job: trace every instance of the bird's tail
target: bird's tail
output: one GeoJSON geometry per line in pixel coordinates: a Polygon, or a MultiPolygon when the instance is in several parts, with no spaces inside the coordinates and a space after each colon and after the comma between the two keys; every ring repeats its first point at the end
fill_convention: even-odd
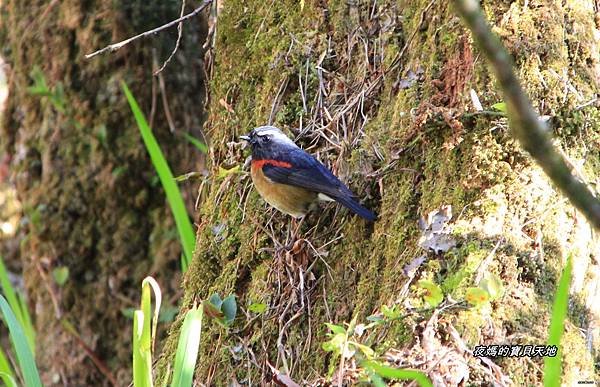
{"type": "Polygon", "coordinates": [[[378,218],[373,212],[366,208],[360,205],[357,201],[350,197],[336,197],[335,200],[349,209],[356,214],[369,221],[374,221],[378,218]]]}

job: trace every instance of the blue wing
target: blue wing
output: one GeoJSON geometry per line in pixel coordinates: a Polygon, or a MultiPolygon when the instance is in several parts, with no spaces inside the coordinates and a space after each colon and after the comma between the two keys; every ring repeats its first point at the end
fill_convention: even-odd
{"type": "Polygon", "coordinates": [[[311,155],[300,149],[294,149],[284,155],[282,154],[278,155],[279,159],[291,163],[291,168],[280,167],[267,164],[263,166],[263,173],[270,179],[278,183],[301,187],[311,191],[324,194],[342,204],[366,219],[373,221],[377,218],[373,213],[359,204],[355,199],[355,195],[328,169],[321,163],[311,155]]]}

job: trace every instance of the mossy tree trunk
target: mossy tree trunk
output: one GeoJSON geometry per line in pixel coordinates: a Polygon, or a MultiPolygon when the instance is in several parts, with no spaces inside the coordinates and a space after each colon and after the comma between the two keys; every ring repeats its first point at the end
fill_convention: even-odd
{"type": "MultiPolygon", "coordinates": [[[[425,339],[419,335],[432,314],[423,303],[416,281],[425,278],[439,285],[447,298],[461,301],[480,275],[495,275],[503,281],[504,295],[485,309],[446,308],[435,331],[440,354],[449,348],[469,365],[469,383],[491,382],[493,377],[448,334],[453,326],[470,349],[479,344],[544,344],[553,292],[567,254],[572,255],[578,267],[573,289],[575,298],[564,342],[566,382],[593,379],[593,356],[576,328],[593,331],[599,315],[593,287],[584,285],[598,272],[599,245],[586,221],[557,192],[511,137],[506,119],[495,114],[468,114],[474,110],[468,90],[472,89],[487,111],[501,98],[491,75],[448,1],[308,1],[304,2],[224,1],[218,19],[210,114],[207,128],[213,142],[211,180],[202,193],[197,250],[184,284],[187,307],[215,292],[237,295],[241,312],[229,332],[206,322],[196,378],[207,385],[224,385],[232,381],[255,385],[269,379],[268,361],[297,381],[313,382],[336,371],[340,361],[320,347],[327,340],[325,323],[367,322],[366,317],[394,304],[404,318],[375,329],[362,339],[380,354],[403,350],[403,366],[427,368],[427,363],[418,364],[412,351],[425,339]],[[249,152],[236,137],[271,120],[329,166],[380,216],[376,224],[368,224],[332,204],[309,216],[302,228],[303,240],[290,252],[280,248],[290,236],[289,219],[266,206],[251,186],[249,174],[221,173],[243,163],[249,152]],[[452,205],[455,248],[440,254],[427,253],[419,247],[418,218],[445,205],[452,205]],[[428,258],[410,278],[404,267],[422,255],[428,258]],[[267,310],[258,314],[248,310],[251,304],[266,304],[267,310]]],[[[590,1],[485,2],[486,13],[516,61],[518,73],[541,115],[550,115],[557,143],[583,178],[593,183],[600,172],[598,144],[600,117],[597,104],[587,104],[598,91],[599,76],[597,3],[590,1]]],[[[540,383],[542,360],[507,359],[495,360],[516,385],[535,385],[540,383]]],[[[158,372],[163,374],[172,358],[181,316],[171,332],[158,372]]],[[[446,359],[431,363],[430,376],[452,383],[441,369],[461,366],[446,359]]],[[[352,359],[346,361],[345,381],[352,379],[352,359]]]]}
{"type": "MultiPolygon", "coordinates": [[[[20,253],[29,300],[37,331],[37,357],[45,385],[104,385],[110,383],[106,371],[100,372],[86,353],[84,343],[115,377],[118,385],[127,385],[131,379],[131,320],[122,314],[123,309],[137,306],[142,278],[155,274],[169,298],[179,282],[179,240],[161,188],[121,89],[120,81],[126,81],[155,128],[155,132],[175,174],[181,174],[201,167],[199,153],[183,140],[180,132],[187,131],[198,136],[204,117],[204,71],[202,46],[206,35],[206,18],[197,18],[188,22],[180,49],[162,75],[164,84],[151,74],[175,46],[177,31],[172,29],[150,39],[137,41],[116,52],[86,60],[84,55],[111,43],[163,24],[179,16],[180,2],[98,0],[85,2],[9,1],[0,6],[0,39],[3,43],[1,54],[9,64],[9,103],[1,130],[2,151],[10,156],[12,175],[24,212],[20,253]],[[60,287],[52,278],[52,270],[64,267],[70,271],[66,283],[60,287]],[[168,108],[175,131],[170,131],[165,112],[168,108]],[[79,339],[64,327],[68,324],[74,327],[79,339]]],[[[193,203],[193,186],[187,182],[184,186],[189,203],[193,203]]]]}

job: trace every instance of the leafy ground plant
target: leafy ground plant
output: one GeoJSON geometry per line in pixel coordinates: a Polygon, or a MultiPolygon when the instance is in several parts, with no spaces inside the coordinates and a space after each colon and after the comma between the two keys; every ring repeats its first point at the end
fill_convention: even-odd
{"type": "MultiPolygon", "coordinates": [[[[159,313],[162,298],[159,284],[151,277],[146,277],[142,283],[142,298],[140,308],[134,312],[133,347],[133,387],[152,387],[154,383],[152,371],[152,359],[159,313]],[[155,301],[154,310],[152,310],[152,294],[154,294],[155,301]]],[[[186,313],[178,343],[173,370],[172,386],[183,387],[191,386],[193,381],[193,373],[196,363],[199,347],[203,316],[203,308],[194,307],[186,313]]],[[[169,380],[165,380],[161,385],[167,385],[169,380]]]]}
{"type": "MultiPolygon", "coordinates": [[[[325,351],[332,352],[333,356],[331,364],[336,364],[339,358],[338,381],[338,385],[343,385],[344,363],[354,358],[356,359],[362,368],[366,378],[374,385],[378,387],[382,387],[387,385],[384,379],[395,380],[413,380],[423,387],[427,387],[432,386],[431,382],[423,372],[417,370],[401,369],[389,366],[377,360],[378,354],[369,346],[359,342],[361,336],[364,331],[374,328],[397,319],[399,315],[394,308],[385,308],[384,316],[375,320],[369,319],[374,322],[367,325],[356,323],[356,317],[349,323],[347,328],[333,324],[326,323],[331,332],[327,334],[329,339],[321,346],[325,351]]],[[[333,374],[334,368],[331,368],[329,374],[333,374]]]]}

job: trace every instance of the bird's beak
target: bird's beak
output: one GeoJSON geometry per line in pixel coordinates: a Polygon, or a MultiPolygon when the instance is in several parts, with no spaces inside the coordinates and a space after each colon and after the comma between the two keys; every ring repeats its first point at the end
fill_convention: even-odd
{"type": "Polygon", "coordinates": [[[251,138],[249,136],[241,135],[243,136],[239,136],[239,138],[245,141],[250,142],[251,138]]]}

